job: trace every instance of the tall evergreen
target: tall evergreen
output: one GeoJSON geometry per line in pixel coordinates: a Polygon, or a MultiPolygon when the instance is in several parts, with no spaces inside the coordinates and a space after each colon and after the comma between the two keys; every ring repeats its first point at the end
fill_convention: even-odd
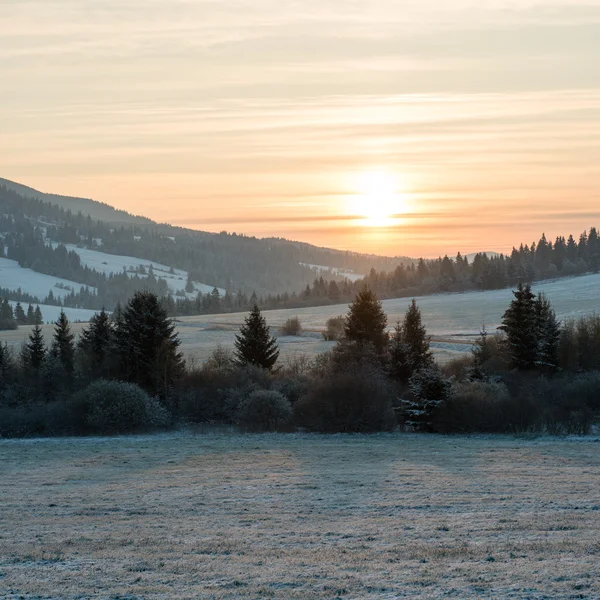
{"type": "Polygon", "coordinates": [[[536,312],[535,297],[529,284],[524,285],[519,283],[516,291],[513,291],[514,298],[503,315],[502,324],[499,328],[506,333],[510,363],[512,367],[521,370],[530,370],[536,367],[538,344],[538,320],[536,312]]]}
{"type": "Polygon", "coordinates": [[[374,293],[370,288],[366,287],[356,295],[355,299],[349,308],[349,312],[346,318],[345,329],[344,331],[346,340],[360,345],[368,343],[371,343],[379,354],[384,354],[388,343],[388,336],[386,331],[387,321],[387,317],[380,302],[374,293]]]}
{"type": "Polygon", "coordinates": [[[20,302],[17,302],[15,306],[14,315],[18,325],[26,325],[27,323],[27,317],[20,302]]]}
{"type": "Polygon", "coordinates": [[[4,330],[15,329],[17,328],[17,323],[14,317],[12,307],[6,297],[0,304],[0,329],[4,330]]]}
{"type": "Polygon", "coordinates": [[[28,305],[27,316],[27,324],[30,325],[35,325],[35,312],[33,307],[31,303],[28,305]]]}
{"type": "Polygon", "coordinates": [[[75,353],[74,336],[71,330],[69,322],[65,313],[62,309],[60,315],[55,324],[55,329],[51,351],[52,355],[56,357],[64,369],[68,377],[72,377],[74,370],[74,363],[75,353]]]}
{"type": "Polygon", "coordinates": [[[104,309],[99,313],[95,314],[91,319],[88,327],[82,330],[78,346],[80,352],[83,356],[83,367],[87,375],[92,379],[108,376],[110,350],[113,339],[113,327],[109,316],[104,309]]]}
{"type": "Polygon", "coordinates": [[[32,330],[29,336],[29,340],[25,347],[24,357],[26,357],[27,365],[36,371],[39,371],[44,362],[46,355],[46,347],[44,341],[42,329],[38,323],[32,330]]]}
{"type": "Polygon", "coordinates": [[[235,339],[235,351],[236,361],[240,366],[251,364],[269,370],[273,368],[279,356],[279,351],[276,338],[271,335],[266,321],[256,303],[246,319],[235,339]]]}
{"type": "Polygon", "coordinates": [[[556,315],[549,301],[543,293],[540,293],[535,301],[537,344],[537,358],[536,363],[541,369],[553,371],[558,370],[559,360],[559,355],[560,323],[556,320],[556,315]]]}
{"type": "Polygon", "coordinates": [[[180,342],[174,326],[156,295],[150,292],[136,292],[127,304],[115,324],[114,347],[121,378],[139,385],[150,393],[166,397],[175,382],[181,375],[183,368],[183,358],[179,350],[180,342]]]}
{"type": "Polygon", "coordinates": [[[35,325],[39,325],[43,324],[43,316],[40,308],[37,304],[34,313],[34,323],[35,325]]]}
{"type": "Polygon", "coordinates": [[[422,322],[421,314],[415,300],[413,299],[406,313],[402,323],[398,322],[391,338],[389,353],[389,366],[392,376],[402,381],[406,382],[418,371],[432,367],[434,363],[429,340],[424,326],[422,322]]]}

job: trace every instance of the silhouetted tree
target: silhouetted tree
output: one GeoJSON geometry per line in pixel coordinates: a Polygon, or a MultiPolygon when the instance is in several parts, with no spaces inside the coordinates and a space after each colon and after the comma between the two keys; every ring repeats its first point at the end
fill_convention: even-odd
{"type": "Polygon", "coordinates": [[[379,354],[383,354],[386,349],[388,341],[388,336],[386,331],[387,317],[383,310],[381,303],[373,292],[366,287],[356,295],[355,299],[349,308],[349,312],[346,318],[345,328],[344,332],[346,340],[361,345],[370,343],[379,354]]]}
{"type": "Polygon", "coordinates": [[[535,304],[535,296],[532,292],[529,284],[524,285],[519,283],[516,291],[513,291],[514,298],[503,315],[502,324],[499,328],[506,333],[511,366],[520,370],[530,370],[536,366],[538,339],[538,323],[535,304]]]}
{"type": "Polygon", "coordinates": [[[235,339],[235,354],[237,364],[241,366],[248,364],[254,365],[269,370],[273,368],[279,356],[279,351],[276,338],[271,335],[266,321],[256,303],[245,321],[235,339]]]}
{"type": "Polygon", "coordinates": [[[55,328],[51,350],[51,354],[58,359],[68,378],[73,377],[74,367],[75,351],[74,336],[71,330],[69,322],[65,312],[61,310],[59,317],[55,323],[55,328]]]}

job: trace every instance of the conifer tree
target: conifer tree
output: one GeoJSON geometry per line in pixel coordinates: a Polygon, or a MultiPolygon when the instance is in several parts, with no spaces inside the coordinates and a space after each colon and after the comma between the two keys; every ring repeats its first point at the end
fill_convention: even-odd
{"type": "Polygon", "coordinates": [[[5,297],[0,305],[0,329],[8,330],[9,329],[17,329],[17,324],[14,318],[12,307],[5,297]]]}
{"type": "Polygon", "coordinates": [[[434,363],[428,336],[422,322],[421,314],[415,300],[413,299],[406,313],[402,324],[398,323],[392,336],[389,355],[390,361],[389,365],[391,374],[399,380],[406,382],[418,371],[432,367],[434,363]]]}
{"type": "Polygon", "coordinates": [[[94,379],[107,376],[110,350],[113,339],[113,328],[109,316],[103,308],[100,313],[95,314],[91,319],[88,327],[82,330],[78,345],[78,349],[84,358],[84,368],[90,378],[94,379]]]}
{"type": "Polygon", "coordinates": [[[55,324],[55,329],[51,351],[52,355],[57,358],[64,369],[68,377],[72,377],[74,369],[74,359],[75,355],[74,336],[71,330],[69,322],[65,313],[62,309],[60,315],[55,324]]]}
{"type": "Polygon", "coordinates": [[[514,298],[503,316],[502,325],[498,328],[506,332],[510,363],[512,367],[521,370],[531,370],[536,366],[538,343],[538,322],[536,314],[535,297],[529,284],[524,285],[519,283],[516,291],[513,291],[514,298]]]}
{"type": "Polygon", "coordinates": [[[262,315],[258,305],[255,303],[252,309],[241,328],[239,333],[235,339],[235,351],[236,361],[238,365],[243,366],[249,364],[254,365],[269,370],[273,368],[279,356],[279,351],[276,338],[270,335],[269,329],[265,319],[262,315]]]}
{"type": "Polygon", "coordinates": [[[556,315],[549,301],[543,293],[540,293],[535,301],[537,352],[537,357],[536,362],[537,366],[545,370],[553,371],[558,370],[559,356],[560,323],[556,320],[556,315]]]}
{"type": "Polygon", "coordinates": [[[35,371],[39,371],[46,357],[46,349],[41,326],[39,324],[34,326],[29,336],[29,340],[25,347],[25,354],[27,365],[34,369],[35,371]]]}
{"type": "Polygon", "coordinates": [[[373,345],[377,353],[382,354],[385,352],[388,342],[388,336],[386,331],[387,317],[383,310],[381,303],[373,292],[367,287],[366,287],[356,295],[355,299],[349,308],[349,312],[346,318],[344,333],[346,341],[352,342],[362,345],[369,343],[373,345]]]}
{"type": "Polygon", "coordinates": [[[20,302],[17,302],[14,312],[16,321],[18,325],[26,325],[27,323],[27,317],[20,302]]]}
{"type": "Polygon", "coordinates": [[[136,292],[129,301],[116,322],[113,345],[118,362],[119,376],[127,381],[136,383],[150,393],[166,397],[176,380],[180,377],[184,365],[183,358],[179,350],[180,342],[174,326],[157,296],[150,292],[136,292]]]}
{"type": "Polygon", "coordinates": [[[37,304],[35,309],[34,316],[34,323],[35,325],[39,325],[43,324],[43,316],[40,308],[37,304]]]}
{"type": "Polygon", "coordinates": [[[32,304],[28,304],[27,317],[27,324],[30,325],[35,325],[35,312],[33,307],[32,304]]]}

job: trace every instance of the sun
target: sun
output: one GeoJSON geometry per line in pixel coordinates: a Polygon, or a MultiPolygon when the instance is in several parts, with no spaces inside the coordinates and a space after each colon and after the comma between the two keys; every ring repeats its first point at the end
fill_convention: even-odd
{"type": "Polygon", "coordinates": [[[400,213],[405,209],[403,196],[398,191],[398,185],[395,177],[387,171],[371,171],[358,176],[357,193],[352,197],[350,210],[354,214],[364,218],[364,224],[370,226],[385,226],[390,225],[394,216],[400,213]]]}

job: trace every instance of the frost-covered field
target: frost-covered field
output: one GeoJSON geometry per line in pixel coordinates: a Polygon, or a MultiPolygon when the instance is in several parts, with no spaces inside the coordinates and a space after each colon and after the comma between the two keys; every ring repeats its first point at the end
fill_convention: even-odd
{"type": "MultiPolygon", "coordinates": [[[[483,292],[472,292],[418,297],[417,301],[429,334],[434,336],[434,351],[441,363],[470,349],[470,340],[477,336],[484,322],[488,331],[493,332],[500,323],[503,314],[513,296],[510,289],[483,292]]],[[[217,343],[232,348],[235,334],[245,318],[245,312],[225,315],[216,315],[180,318],[178,325],[186,356],[194,356],[200,360],[205,359],[217,343]]],[[[323,341],[320,332],[324,331],[327,318],[347,313],[347,304],[332,306],[270,311],[263,313],[268,322],[275,330],[291,317],[298,316],[306,332],[302,337],[280,338],[283,357],[300,351],[315,355],[332,345],[323,341]]],[[[563,320],[600,311],[600,274],[539,283],[533,287],[535,292],[545,292],[553,304],[559,318],[563,320]]],[[[382,301],[390,326],[403,317],[411,298],[402,298],[382,301]]]]}
{"type": "Polygon", "coordinates": [[[600,598],[600,441],[596,439],[515,439],[508,437],[448,437],[399,434],[369,436],[245,435],[190,435],[180,434],[140,437],[1,441],[0,446],[0,598],[165,598],[353,598],[600,598]]]}

